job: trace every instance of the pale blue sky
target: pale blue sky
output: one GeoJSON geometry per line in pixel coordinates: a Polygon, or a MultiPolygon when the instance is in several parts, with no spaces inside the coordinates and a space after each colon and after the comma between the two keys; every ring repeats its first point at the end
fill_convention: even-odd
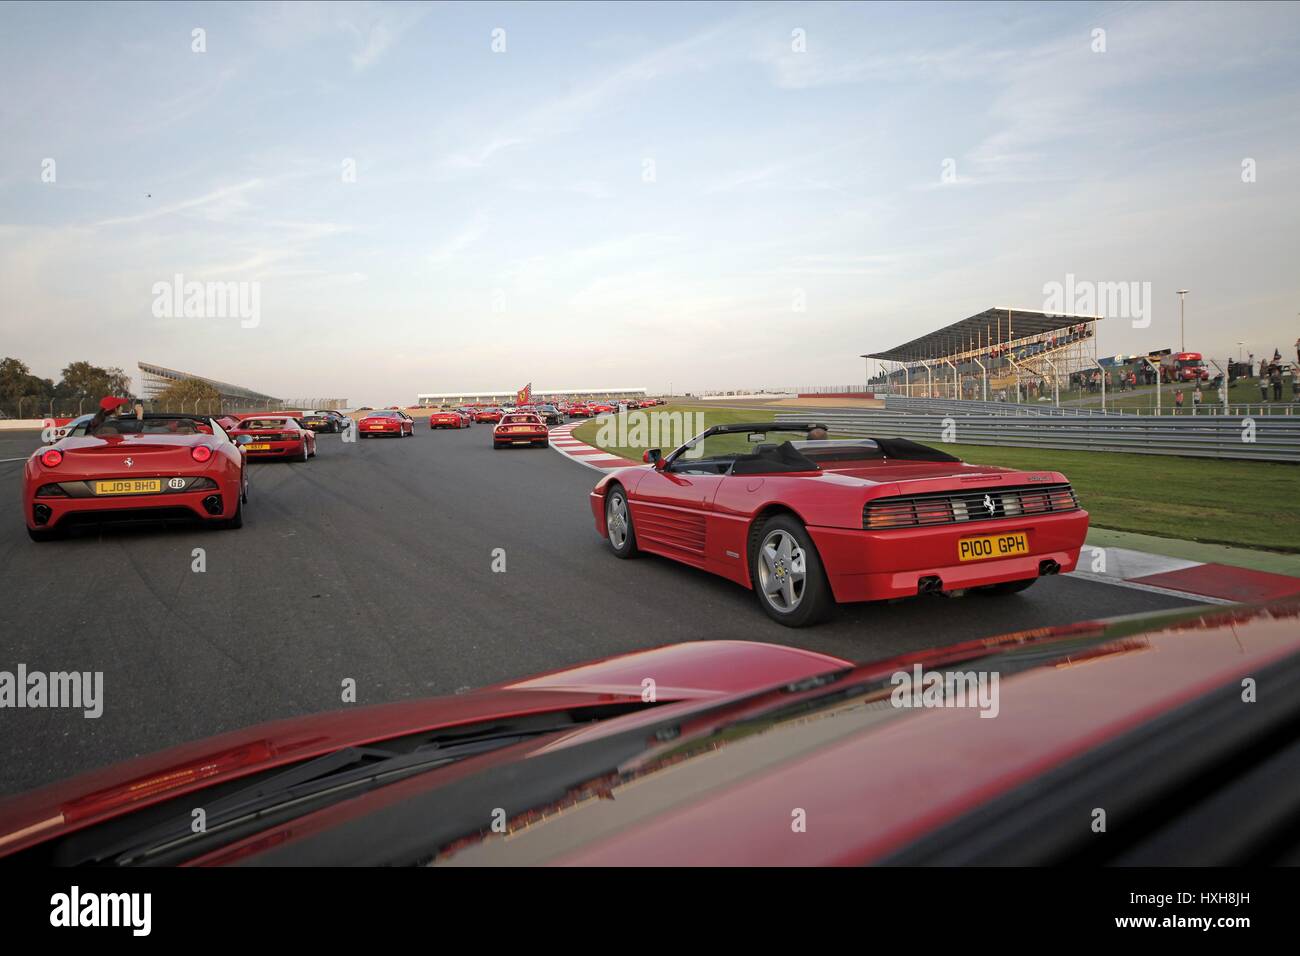
{"type": "Polygon", "coordinates": [[[997,304],[1042,309],[1044,282],[1151,282],[1154,322],[1144,331],[1121,318],[1102,323],[1103,354],[1177,345],[1177,287],[1188,286],[1188,346],[1224,355],[1243,339],[1258,354],[1300,336],[1300,7],[1293,4],[464,4],[173,4],[0,6],[0,353],[18,355],[47,377],[74,358],[128,367],[141,358],[290,396],[339,395],[370,404],[412,401],[416,392],[478,387],[640,385],[653,389],[855,383],[863,376],[860,356],[997,304]],[[261,325],[244,330],[237,319],[154,318],[152,287],[179,272],[188,279],[261,282],[261,325]],[[190,52],[193,28],[206,29],[207,53],[190,52]],[[41,182],[43,159],[56,160],[57,182],[41,182]],[[1256,160],[1257,181],[1242,183],[1243,159],[1256,160]],[[492,30],[505,30],[506,52],[492,52],[492,30]],[[347,158],[356,159],[356,183],[341,181],[347,158]],[[942,182],[944,160],[954,160],[957,182],[942,182]],[[805,31],[806,53],[792,50],[793,30],[805,31]],[[1106,52],[1092,52],[1096,29],[1105,29],[1106,52]]]}

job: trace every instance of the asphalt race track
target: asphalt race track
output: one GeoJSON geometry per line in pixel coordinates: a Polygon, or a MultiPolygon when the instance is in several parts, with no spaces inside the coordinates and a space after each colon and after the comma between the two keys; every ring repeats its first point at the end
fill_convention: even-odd
{"type": "MultiPolygon", "coordinates": [[[[492,450],[488,425],[453,431],[418,429],[413,439],[378,439],[346,444],[336,435],[320,435],[318,456],[308,463],[254,462],[244,528],[218,532],[184,525],[112,527],[45,544],[29,542],[19,512],[21,462],[0,464],[0,496],[9,504],[0,537],[0,623],[4,652],[0,670],[104,671],[104,714],[96,720],[68,710],[0,710],[0,748],[8,756],[3,789],[12,792],[174,744],[265,720],[340,707],[341,682],[355,678],[359,705],[444,694],[648,646],[701,639],[745,639],[797,645],[853,659],[867,659],[1021,629],[1182,605],[1172,597],[1070,578],[1048,578],[1026,593],[1001,599],[934,597],[897,604],[845,606],[829,624],[798,632],[768,621],[749,592],[716,578],[658,558],[615,560],[593,528],[587,497],[598,474],[546,449],[492,450]],[[506,573],[490,570],[495,548],[505,549],[506,573]],[[194,548],[206,550],[206,572],[191,570],[194,548]]],[[[39,443],[36,433],[0,433],[0,459],[25,455],[39,443]]]]}

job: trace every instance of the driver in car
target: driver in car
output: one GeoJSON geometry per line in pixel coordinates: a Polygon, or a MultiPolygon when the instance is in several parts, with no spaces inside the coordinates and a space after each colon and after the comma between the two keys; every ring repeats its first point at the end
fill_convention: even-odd
{"type": "Polygon", "coordinates": [[[106,397],[99,402],[99,409],[88,424],[86,430],[86,434],[94,434],[95,430],[113,415],[121,407],[129,404],[129,400],[124,398],[106,397]]]}
{"type": "Polygon", "coordinates": [[[808,429],[807,436],[808,440],[828,440],[828,432],[826,427],[821,425],[814,425],[808,429]]]}

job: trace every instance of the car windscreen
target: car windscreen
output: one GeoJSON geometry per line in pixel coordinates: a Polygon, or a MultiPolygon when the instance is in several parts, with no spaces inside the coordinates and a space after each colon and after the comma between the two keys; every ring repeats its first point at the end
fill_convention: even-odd
{"type": "Polygon", "coordinates": [[[182,435],[192,435],[200,433],[195,423],[187,419],[150,419],[123,418],[119,419],[108,419],[95,428],[93,435],[99,436],[146,434],[165,435],[169,434],[182,435]]]}

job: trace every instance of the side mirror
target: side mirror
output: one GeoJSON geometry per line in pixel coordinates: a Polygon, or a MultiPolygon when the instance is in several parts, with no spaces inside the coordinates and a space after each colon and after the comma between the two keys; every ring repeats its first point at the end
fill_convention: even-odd
{"type": "Polygon", "coordinates": [[[658,464],[662,458],[662,453],[660,449],[647,449],[643,454],[643,462],[653,464],[658,464]]]}

